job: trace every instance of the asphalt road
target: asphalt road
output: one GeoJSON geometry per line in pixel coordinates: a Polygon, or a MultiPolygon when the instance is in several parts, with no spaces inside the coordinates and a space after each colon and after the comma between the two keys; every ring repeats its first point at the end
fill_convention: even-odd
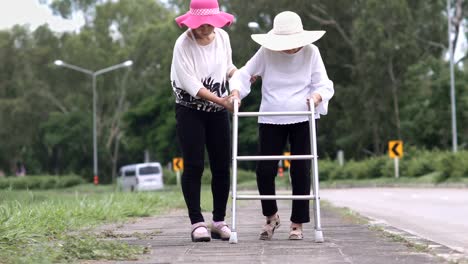
{"type": "Polygon", "coordinates": [[[383,221],[392,226],[424,238],[447,246],[463,253],[468,253],[468,189],[438,189],[386,188],[354,188],[352,189],[324,189],[320,190],[321,199],[326,200],[339,207],[347,207],[360,214],[374,219],[379,221],[383,221]]]}

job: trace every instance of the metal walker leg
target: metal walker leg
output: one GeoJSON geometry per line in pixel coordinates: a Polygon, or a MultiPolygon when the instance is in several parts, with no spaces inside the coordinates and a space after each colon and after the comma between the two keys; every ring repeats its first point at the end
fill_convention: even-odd
{"type": "Polygon", "coordinates": [[[294,112],[238,112],[238,101],[236,98],[234,101],[232,151],[232,231],[229,243],[234,244],[238,243],[237,228],[237,217],[236,213],[237,207],[237,200],[313,200],[313,206],[315,225],[314,224],[315,234],[315,242],[320,243],[324,241],[320,218],[320,206],[319,185],[318,168],[317,153],[315,116],[313,101],[309,106],[310,111],[294,112]],[[267,156],[238,156],[238,117],[271,116],[297,116],[299,115],[305,115],[309,116],[311,155],[289,155],[267,156]],[[237,195],[237,161],[269,160],[287,160],[303,160],[310,159],[312,171],[312,194],[306,195],[237,195]]]}

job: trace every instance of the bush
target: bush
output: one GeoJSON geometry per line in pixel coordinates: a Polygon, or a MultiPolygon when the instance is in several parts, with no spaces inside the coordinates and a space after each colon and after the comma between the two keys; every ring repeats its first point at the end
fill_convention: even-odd
{"type": "Polygon", "coordinates": [[[371,179],[383,177],[393,177],[394,169],[393,161],[385,156],[379,157],[373,157],[365,160],[359,161],[349,161],[342,167],[336,165],[332,167],[328,164],[324,163],[318,163],[322,165],[322,170],[328,171],[330,180],[349,179],[361,180],[364,179],[371,179]]]}
{"type": "Polygon", "coordinates": [[[318,162],[319,174],[319,179],[320,181],[333,180],[335,175],[336,175],[335,171],[339,170],[340,166],[339,165],[336,161],[328,160],[321,160],[318,162]]]}
{"type": "MultiPolygon", "coordinates": [[[[437,172],[438,174],[437,182],[442,182],[449,179],[458,180],[464,177],[468,177],[468,163],[465,162],[468,160],[468,151],[461,151],[457,153],[435,151],[419,150],[415,148],[409,148],[409,153],[399,160],[399,165],[400,175],[410,177],[419,177],[437,172]]],[[[381,156],[359,161],[348,161],[343,167],[335,166],[329,161],[319,163],[320,176],[321,180],[354,179],[356,180],[383,177],[394,178],[394,161],[386,156],[381,156]]]]}
{"type": "MultiPolygon", "coordinates": [[[[332,180],[340,180],[349,178],[349,175],[347,169],[345,168],[346,164],[345,166],[336,166],[335,169],[330,171],[330,175],[329,179],[332,180]]],[[[320,164],[319,167],[320,169],[320,164]]]]}
{"type": "MultiPolygon", "coordinates": [[[[165,185],[175,185],[177,184],[177,180],[176,173],[173,171],[169,169],[163,168],[163,181],[165,185]]],[[[182,173],[181,171],[180,173],[182,173]]]]}
{"type": "Polygon", "coordinates": [[[369,172],[367,166],[365,162],[349,161],[344,167],[346,171],[347,177],[345,178],[354,179],[364,179],[369,178],[369,172]]]}
{"type": "Polygon", "coordinates": [[[367,172],[366,172],[368,177],[366,178],[379,178],[383,176],[382,172],[382,168],[384,168],[388,162],[389,158],[384,156],[380,156],[382,157],[373,157],[365,161],[365,165],[367,172]]]}
{"type": "Polygon", "coordinates": [[[211,184],[212,174],[211,175],[211,170],[209,168],[205,168],[203,172],[202,179],[201,178],[202,184],[211,184]]]}
{"type": "MultiPolygon", "coordinates": [[[[399,162],[400,176],[415,177],[419,177],[436,172],[440,175],[437,179],[438,183],[451,179],[459,179],[463,177],[468,177],[468,163],[464,162],[468,160],[468,151],[461,151],[455,154],[449,152],[421,150],[410,146],[407,153],[399,162]]],[[[386,155],[378,157],[374,157],[359,161],[347,161],[344,166],[339,166],[337,162],[329,159],[319,160],[319,175],[320,181],[350,179],[358,180],[380,178],[378,177],[394,178],[394,161],[386,155]]],[[[237,182],[240,183],[255,180],[255,172],[246,170],[238,169],[237,182]]],[[[164,177],[165,184],[176,184],[176,178],[175,173],[169,170],[164,170],[164,177]]],[[[211,180],[211,172],[208,168],[203,171],[202,184],[210,184],[211,180]]],[[[289,181],[286,176],[284,181],[289,181]]]]}
{"type": "Polygon", "coordinates": [[[468,165],[466,162],[468,159],[468,151],[462,151],[457,153],[446,152],[441,154],[438,158],[436,162],[436,167],[438,172],[440,173],[437,179],[436,178],[437,182],[441,182],[445,181],[449,179],[453,179],[457,180],[464,177],[468,177],[468,165]]]}
{"type": "Polygon", "coordinates": [[[439,153],[429,152],[421,152],[418,156],[408,160],[406,163],[407,165],[406,170],[404,174],[409,177],[419,177],[433,172],[436,171],[435,160],[435,156],[439,153]]]}
{"type": "MultiPolygon", "coordinates": [[[[255,172],[246,170],[238,169],[237,177],[237,181],[238,183],[248,181],[255,180],[255,172]]],[[[164,184],[171,185],[175,185],[177,184],[176,173],[171,170],[165,169],[163,169],[163,175],[164,184]]],[[[207,168],[205,168],[205,169],[202,176],[202,184],[211,184],[212,174],[211,175],[211,170],[207,168]]],[[[182,171],[180,173],[182,176],[182,171]]],[[[231,178],[232,176],[232,171],[231,173],[231,178]]],[[[232,177],[231,180],[232,182],[232,177]]]]}
{"type": "MultiPolygon", "coordinates": [[[[39,182],[39,187],[38,189],[46,190],[49,189],[53,189],[57,184],[57,178],[55,177],[48,177],[41,180],[39,182]]],[[[34,188],[28,188],[31,189],[36,189],[34,188]]]]}
{"type": "MultiPolygon", "coordinates": [[[[237,173],[237,183],[254,180],[256,179],[256,176],[254,171],[243,170],[238,168],[237,173]]],[[[212,176],[211,170],[206,168],[205,167],[202,178],[202,184],[211,184],[212,176]]],[[[230,179],[232,183],[232,169],[231,171],[231,177],[230,179]]]]}
{"type": "Polygon", "coordinates": [[[6,189],[10,188],[15,190],[30,189],[39,189],[43,190],[50,189],[54,189],[70,187],[81,184],[85,182],[81,177],[74,175],[70,175],[66,176],[36,176],[16,177],[0,178],[0,189],[6,189]]]}
{"type": "Polygon", "coordinates": [[[256,180],[256,176],[255,171],[251,171],[238,169],[237,178],[237,182],[240,183],[249,181],[256,180]]]}
{"type": "MultiPolygon", "coordinates": [[[[386,157],[385,161],[380,169],[380,173],[381,177],[388,178],[390,178],[395,177],[394,166],[394,160],[387,157],[386,157]]],[[[404,159],[400,159],[399,165],[400,163],[400,165],[406,161],[404,159]]],[[[400,166],[400,170],[401,172],[401,168],[400,166]]],[[[403,175],[403,170],[402,173],[403,175]]]]}
{"type": "Polygon", "coordinates": [[[63,177],[58,181],[56,183],[55,188],[66,188],[74,186],[85,183],[85,181],[83,178],[76,176],[66,176],[68,177],[63,177]]]}
{"type": "Polygon", "coordinates": [[[10,186],[9,181],[6,180],[6,178],[0,178],[0,190],[4,189],[8,189],[10,186]]]}

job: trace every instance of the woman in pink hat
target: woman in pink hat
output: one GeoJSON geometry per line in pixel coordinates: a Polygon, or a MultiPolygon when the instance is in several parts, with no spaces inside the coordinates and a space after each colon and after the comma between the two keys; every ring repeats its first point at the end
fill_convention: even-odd
{"type": "MultiPolygon", "coordinates": [[[[266,34],[255,34],[250,37],[262,46],[252,58],[238,71],[234,75],[230,81],[230,86],[233,92],[239,91],[242,99],[250,92],[250,76],[262,76],[262,96],[260,108],[260,112],[283,112],[308,111],[309,100],[313,100],[316,110],[316,118],[327,114],[328,102],[334,94],[333,82],[329,80],[318,47],[312,44],[324,35],[325,31],[308,31],[303,29],[301,18],[294,12],[287,11],[279,13],[274,19],[273,29],[266,34]]],[[[259,126],[259,149],[260,155],[282,155],[288,140],[290,145],[291,155],[311,155],[308,116],[260,116],[258,120],[259,126]]],[[[310,162],[305,160],[292,160],[290,172],[293,195],[310,195],[310,162]]],[[[278,168],[278,160],[270,161],[266,160],[257,162],[257,183],[260,195],[275,195],[275,179],[278,168]]],[[[294,200],[292,204],[291,221],[289,240],[303,240],[302,224],[310,221],[308,200],[294,200]]],[[[260,240],[270,240],[276,228],[280,226],[277,204],[275,200],[262,200],[262,213],[266,218],[266,222],[261,231],[260,240]]]]}
{"type": "Polygon", "coordinates": [[[193,242],[209,241],[213,238],[225,240],[229,240],[231,231],[224,221],[230,186],[230,139],[229,114],[227,110],[233,111],[232,95],[228,95],[227,82],[236,69],[232,62],[232,54],[229,36],[221,27],[230,25],[235,17],[227,13],[220,11],[217,0],[192,0],[190,4],[190,10],[185,14],[176,18],[176,22],[181,27],[186,25],[189,29],[179,36],[175,44],[171,69],[171,82],[176,101],[176,130],[184,161],[184,171],[182,175],[182,189],[192,227],[191,237],[193,242]],[[213,216],[210,232],[201,212],[200,203],[201,179],[204,168],[205,145],[207,150],[212,174],[213,216]]]}

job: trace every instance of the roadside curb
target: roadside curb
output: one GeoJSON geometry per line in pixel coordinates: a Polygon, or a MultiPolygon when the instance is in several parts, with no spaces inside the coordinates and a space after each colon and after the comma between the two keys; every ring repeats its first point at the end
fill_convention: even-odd
{"type": "Polygon", "coordinates": [[[468,255],[461,250],[450,248],[446,246],[424,238],[416,234],[414,234],[408,231],[399,229],[389,225],[385,221],[374,219],[370,217],[359,215],[359,217],[365,218],[369,222],[368,225],[370,229],[382,232],[387,236],[391,237],[394,241],[407,243],[407,246],[415,248],[418,251],[422,251],[427,252],[443,259],[452,263],[463,264],[468,264],[468,255]]]}

